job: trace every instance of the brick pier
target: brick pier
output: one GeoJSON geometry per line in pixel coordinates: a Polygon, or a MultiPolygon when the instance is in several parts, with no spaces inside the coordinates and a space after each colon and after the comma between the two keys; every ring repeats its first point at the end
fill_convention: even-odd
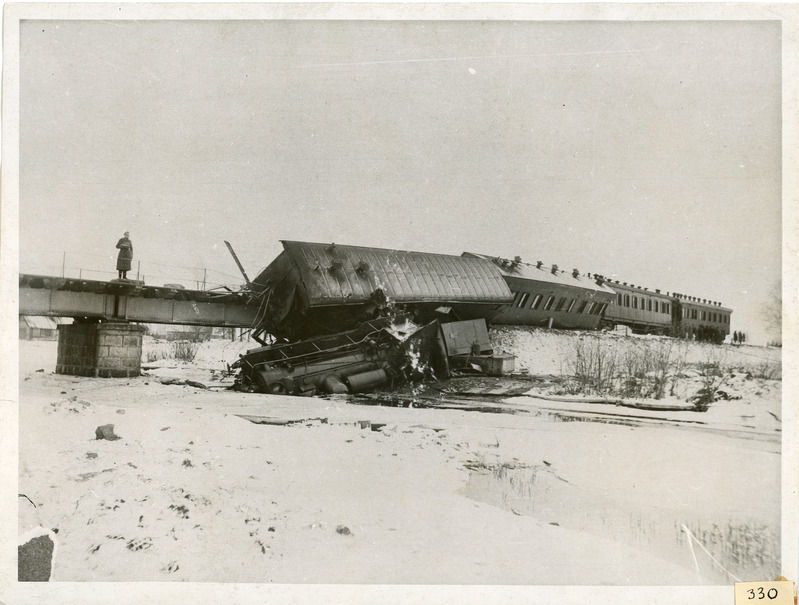
{"type": "Polygon", "coordinates": [[[78,323],[58,326],[59,337],[56,373],[83,376],[110,377],[127,377],[140,375],[141,365],[143,326],[127,323],[110,323],[78,323]]]}

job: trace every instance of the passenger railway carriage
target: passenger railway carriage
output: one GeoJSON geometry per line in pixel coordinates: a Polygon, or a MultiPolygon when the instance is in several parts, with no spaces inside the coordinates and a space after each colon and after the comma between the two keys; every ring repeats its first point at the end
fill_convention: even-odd
{"type": "Polygon", "coordinates": [[[719,302],[691,297],[681,294],[674,294],[675,306],[675,311],[673,315],[673,335],[679,337],[721,342],[730,334],[730,322],[732,309],[725,307],[719,302]]]}
{"type": "Polygon", "coordinates": [[[673,293],[662,294],[660,290],[650,291],[646,288],[616,281],[608,284],[616,291],[616,301],[608,307],[602,321],[603,326],[627,325],[636,332],[662,334],[705,341],[722,342],[730,332],[730,319],[732,310],[722,306],[719,302],[673,293]]]}
{"type": "Polygon", "coordinates": [[[586,329],[611,328],[620,325],[627,326],[637,333],[659,334],[721,343],[730,332],[730,318],[732,310],[717,302],[630,284],[616,280],[608,280],[600,274],[581,274],[578,270],[564,271],[555,265],[549,266],[540,261],[533,265],[522,262],[519,256],[512,260],[464,252],[463,256],[489,260],[498,268],[514,297],[491,319],[494,324],[524,325],[570,329],[586,329]]]}
{"type": "Polygon", "coordinates": [[[518,259],[511,260],[487,257],[471,253],[463,253],[467,257],[490,259],[501,273],[514,297],[512,302],[501,309],[492,319],[493,324],[525,325],[569,329],[595,329],[599,327],[601,319],[607,308],[614,301],[614,293],[600,276],[582,275],[578,270],[564,271],[556,265],[546,266],[540,261],[533,265],[522,262],[518,259]]]}
{"type": "Polygon", "coordinates": [[[617,281],[607,282],[615,292],[614,300],[609,306],[602,320],[602,325],[608,327],[616,325],[626,325],[638,332],[670,335],[672,331],[672,315],[674,304],[671,296],[664,294],[658,289],[651,291],[649,289],[617,281]]]}

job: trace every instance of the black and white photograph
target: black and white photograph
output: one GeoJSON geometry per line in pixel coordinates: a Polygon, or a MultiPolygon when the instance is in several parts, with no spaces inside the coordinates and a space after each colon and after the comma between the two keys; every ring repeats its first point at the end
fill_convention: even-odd
{"type": "Polygon", "coordinates": [[[0,603],[231,602],[732,603],[734,583],[797,579],[796,312],[797,5],[791,4],[174,4],[56,4],[5,5],[3,58],[2,335],[3,510],[0,603]]]}

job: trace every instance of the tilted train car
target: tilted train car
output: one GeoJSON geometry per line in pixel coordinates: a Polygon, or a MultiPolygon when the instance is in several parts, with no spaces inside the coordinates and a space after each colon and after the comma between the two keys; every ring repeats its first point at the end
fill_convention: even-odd
{"type": "Polygon", "coordinates": [[[602,327],[612,327],[618,325],[625,325],[632,328],[634,332],[672,335],[672,328],[673,298],[668,293],[664,294],[658,289],[651,291],[649,289],[617,281],[606,282],[616,293],[614,301],[608,307],[602,320],[602,327]]]}
{"type": "Polygon", "coordinates": [[[492,323],[497,324],[534,326],[569,329],[596,329],[607,307],[615,298],[614,292],[605,283],[601,276],[584,275],[575,269],[569,272],[559,269],[556,264],[548,268],[540,261],[533,265],[522,262],[519,258],[511,260],[465,252],[464,257],[489,259],[496,265],[514,296],[513,300],[494,316],[492,323]]]}
{"type": "Polygon", "coordinates": [[[424,323],[436,318],[454,320],[489,319],[514,298],[501,275],[490,261],[479,258],[324,243],[282,241],[284,251],[251,282],[252,289],[261,302],[258,331],[289,341],[345,331],[388,311],[392,305],[413,314],[416,321],[424,323]]]}
{"type": "Polygon", "coordinates": [[[533,265],[523,262],[517,257],[512,260],[466,252],[462,256],[491,260],[500,271],[515,298],[494,316],[492,323],[571,329],[594,329],[625,325],[637,333],[659,334],[721,343],[729,335],[731,310],[716,302],[634,285],[619,281],[607,280],[600,274],[581,274],[576,269],[569,272],[561,270],[555,265],[546,267],[540,261],[533,265]]]}

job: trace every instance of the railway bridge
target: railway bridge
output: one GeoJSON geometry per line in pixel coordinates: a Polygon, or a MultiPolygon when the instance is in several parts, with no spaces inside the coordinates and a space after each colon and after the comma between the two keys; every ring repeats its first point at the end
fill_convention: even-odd
{"type": "Polygon", "coordinates": [[[75,323],[59,326],[57,373],[96,376],[128,376],[140,374],[143,323],[177,324],[181,325],[250,328],[257,323],[259,312],[259,301],[253,299],[251,292],[226,288],[211,290],[193,290],[169,286],[147,286],[142,282],[130,280],[102,281],[23,274],[19,277],[19,315],[26,315],[73,318],[75,323]]]}

